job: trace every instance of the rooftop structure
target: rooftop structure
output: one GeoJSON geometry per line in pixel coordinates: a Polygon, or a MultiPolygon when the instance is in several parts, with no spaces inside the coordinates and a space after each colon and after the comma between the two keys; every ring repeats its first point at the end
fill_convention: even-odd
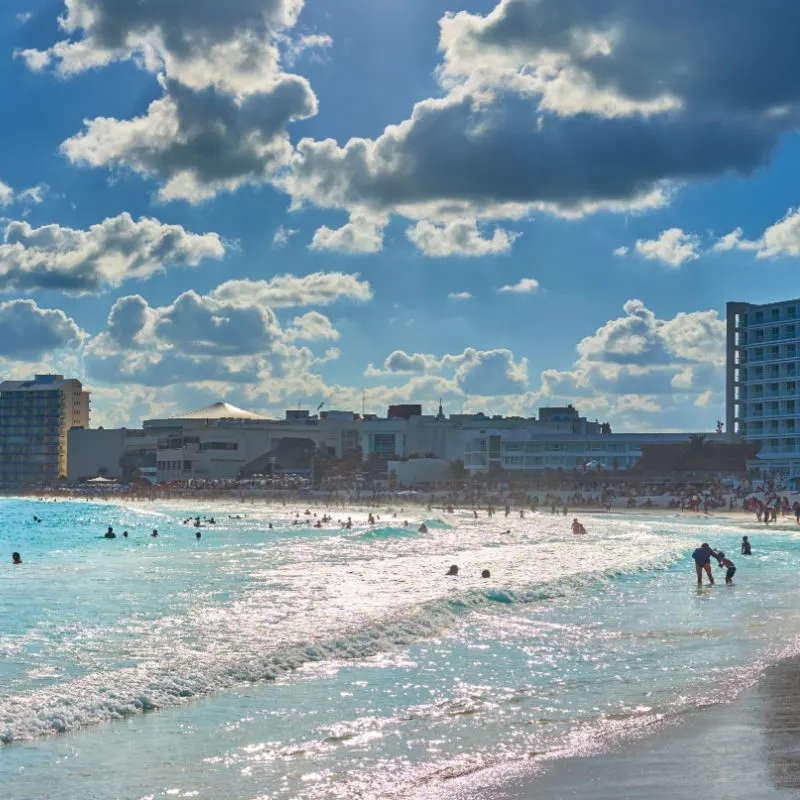
{"type": "Polygon", "coordinates": [[[175,420],[198,419],[242,419],[263,420],[265,418],[257,414],[242,409],[225,402],[217,402],[209,406],[195,411],[177,415],[170,418],[175,420]]]}

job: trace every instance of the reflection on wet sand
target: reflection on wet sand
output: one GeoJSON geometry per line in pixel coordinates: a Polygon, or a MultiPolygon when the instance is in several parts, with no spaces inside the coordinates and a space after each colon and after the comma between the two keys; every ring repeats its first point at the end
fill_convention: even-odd
{"type": "Polygon", "coordinates": [[[795,790],[800,789],[800,661],[787,661],[768,671],[758,687],[758,693],[763,700],[762,707],[764,735],[764,750],[771,778],[776,788],[780,789],[795,790]]]}
{"type": "MultiPolygon", "coordinates": [[[[607,754],[540,764],[545,771],[521,777],[517,768],[514,777],[480,774],[417,794],[415,800],[616,800],[695,800],[699,796],[737,800],[797,800],[800,783],[800,659],[791,659],[769,669],[758,684],[729,703],[704,707],[684,716],[680,723],[655,726],[639,740],[617,743],[607,754]]],[[[709,685],[709,702],[715,701],[713,685],[709,685]]]]}

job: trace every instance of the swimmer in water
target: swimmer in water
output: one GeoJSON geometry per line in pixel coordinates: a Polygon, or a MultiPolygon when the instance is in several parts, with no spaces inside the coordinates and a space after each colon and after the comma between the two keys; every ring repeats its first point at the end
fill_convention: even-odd
{"type": "Polygon", "coordinates": [[[128,538],[128,535],[129,537],[128,531],[124,531],[123,534],[123,538],[128,538]]]}
{"type": "Polygon", "coordinates": [[[587,534],[585,527],[581,524],[577,518],[574,518],[571,528],[573,534],[578,535],[583,535],[587,534]]]}
{"type": "Polygon", "coordinates": [[[491,577],[491,573],[488,569],[484,569],[481,574],[481,577],[485,579],[491,577]]]}
{"type": "Polygon", "coordinates": [[[157,529],[153,529],[152,534],[151,532],[151,537],[154,538],[159,536],[157,529]]]}
{"type": "Polygon", "coordinates": [[[459,571],[459,567],[457,565],[453,564],[454,565],[451,565],[447,573],[445,574],[448,576],[457,576],[459,571]]]}
{"type": "Polygon", "coordinates": [[[23,563],[19,552],[13,552],[12,555],[12,564],[16,565],[20,565],[23,563]]]}
{"type": "Polygon", "coordinates": [[[200,531],[198,530],[195,535],[196,535],[196,539],[200,539],[202,535],[200,531]]]}
{"type": "Polygon", "coordinates": [[[418,532],[423,533],[427,533],[428,529],[424,522],[418,527],[418,532]]]}
{"type": "Polygon", "coordinates": [[[113,527],[109,526],[105,535],[104,534],[104,538],[108,539],[112,539],[116,538],[116,535],[113,530],[113,527]]]}

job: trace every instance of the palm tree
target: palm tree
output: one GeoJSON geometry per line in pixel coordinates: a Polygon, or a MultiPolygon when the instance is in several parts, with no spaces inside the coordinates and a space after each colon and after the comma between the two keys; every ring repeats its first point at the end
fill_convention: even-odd
{"type": "Polygon", "coordinates": [[[700,452],[704,449],[706,441],[706,436],[703,434],[692,434],[689,438],[689,444],[692,451],[696,452],[700,452]]]}

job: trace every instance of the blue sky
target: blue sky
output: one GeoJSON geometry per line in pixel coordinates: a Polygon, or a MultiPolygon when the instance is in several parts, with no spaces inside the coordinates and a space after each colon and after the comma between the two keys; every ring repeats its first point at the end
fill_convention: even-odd
{"type": "Polygon", "coordinates": [[[790,0],[705,2],[632,0],[231,0],[8,0],[0,12],[0,99],[6,111],[0,133],[0,204],[5,236],[0,248],[0,374],[11,378],[51,369],[80,377],[93,393],[93,423],[124,426],[220,400],[276,415],[288,406],[384,409],[389,402],[420,402],[430,411],[442,396],[447,409],[531,415],[539,405],[573,402],[588,416],[610,421],[615,429],[709,430],[723,414],[724,308],[729,299],[763,302],[794,296],[800,237],[798,206],[800,59],[792,40],[800,11],[790,0]]]}

